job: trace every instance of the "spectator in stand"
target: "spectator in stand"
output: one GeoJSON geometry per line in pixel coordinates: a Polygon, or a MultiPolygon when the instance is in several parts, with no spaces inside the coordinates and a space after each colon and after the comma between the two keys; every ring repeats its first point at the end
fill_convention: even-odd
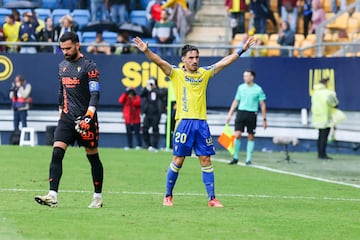
{"type": "Polygon", "coordinates": [[[96,38],[94,42],[91,43],[94,44],[87,47],[87,51],[88,53],[97,54],[103,54],[110,55],[111,53],[111,49],[110,44],[105,41],[104,41],[103,37],[102,32],[97,32],[96,34],[96,38]]]}
{"type": "Polygon", "coordinates": [[[171,8],[171,13],[170,18],[176,25],[178,29],[180,36],[180,37],[184,37],[187,33],[189,33],[192,27],[193,13],[188,9],[187,5],[186,0],[168,0],[162,5],[162,9],[163,9],[171,8]]]}
{"type": "MultiPolygon", "coordinates": [[[[167,9],[163,9],[161,13],[161,20],[158,22],[156,22],[154,27],[152,31],[152,37],[156,39],[156,43],[163,44],[170,44],[174,42],[177,37],[178,39],[178,34],[176,26],[174,22],[170,20],[169,19],[169,13],[167,9]]],[[[160,47],[159,51],[159,55],[169,57],[173,55],[174,53],[173,48],[164,47],[160,47]]]]}
{"type": "Polygon", "coordinates": [[[156,22],[159,22],[161,18],[162,5],[164,4],[164,1],[160,0],[153,0],[149,1],[146,7],[146,11],[147,17],[149,24],[149,28],[151,31],[156,22]]]}
{"type": "MultiPolygon", "coordinates": [[[[45,20],[45,27],[39,32],[38,37],[39,41],[43,42],[47,42],[50,43],[54,42],[54,30],[53,21],[51,17],[47,17],[45,20]]],[[[42,52],[54,52],[54,46],[40,46],[39,50],[42,52]]]]}
{"type": "Polygon", "coordinates": [[[110,13],[110,15],[111,21],[120,25],[121,24],[128,21],[128,12],[130,8],[130,0],[106,0],[106,7],[110,13]]]}
{"type": "Polygon", "coordinates": [[[313,0],[312,2],[312,6],[313,12],[311,22],[312,20],[311,26],[310,33],[315,33],[316,28],[323,22],[326,20],[326,15],[324,10],[321,5],[321,2],[318,0],[313,0]]]}
{"type": "Polygon", "coordinates": [[[117,39],[116,44],[120,44],[111,48],[111,52],[117,55],[124,54],[137,53],[137,48],[131,45],[131,44],[129,40],[129,34],[126,32],[119,32],[117,35],[117,39]]]}
{"type": "Polygon", "coordinates": [[[126,149],[133,148],[133,134],[134,132],[137,142],[136,149],[140,149],[142,145],[141,137],[140,132],[140,126],[141,122],[140,118],[141,108],[141,97],[136,94],[136,90],[131,88],[127,88],[125,92],[119,97],[118,102],[123,105],[123,117],[125,121],[128,147],[127,145],[126,149]]]}
{"type": "Polygon", "coordinates": [[[32,88],[30,84],[26,82],[24,78],[20,75],[16,75],[16,76],[13,83],[9,93],[9,96],[12,101],[12,107],[14,116],[13,121],[14,127],[14,131],[19,131],[19,124],[21,121],[22,127],[22,128],[27,127],[27,112],[29,108],[29,103],[31,103],[31,92],[32,88]]]}
{"type": "Polygon", "coordinates": [[[304,0],[303,11],[303,29],[304,29],[303,33],[305,38],[306,38],[310,30],[309,27],[311,25],[312,17],[312,0],[304,0]]]}
{"type": "Polygon", "coordinates": [[[225,6],[226,10],[230,13],[231,20],[230,24],[232,28],[232,39],[238,33],[244,33],[245,31],[245,11],[246,13],[248,7],[245,0],[225,0],[225,6]]]}
{"type": "MultiPolygon", "coordinates": [[[[333,13],[337,13],[338,9],[337,2],[339,1],[335,0],[331,0],[331,10],[333,13]]],[[[343,10],[345,9],[347,5],[347,1],[345,0],[340,0],[340,5],[339,10],[343,10]]]]}
{"type": "Polygon", "coordinates": [[[74,32],[76,33],[78,29],[78,27],[77,23],[73,21],[73,19],[71,15],[64,15],[60,20],[60,24],[54,23],[55,25],[54,41],[56,41],[56,43],[65,32],[74,32]]]}
{"type": "MultiPolygon", "coordinates": [[[[39,25],[38,21],[35,15],[33,15],[30,11],[28,12],[24,12],[23,15],[23,20],[20,26],[19,35],[20,41],[28,43],[29,42],[35,42],[37,41],[36,36],[36,29],[39,25]]],[[[36,53],[37,51],[35,46],[23,45],[20,49],[20,53],[36,53]]]]}
{"type": "MultiPolygon", "coordinates": [[[[282,22],[280,32],[279,30],[278,38],[277,42],[282,46],[294,46],[295,42],[295,34],[291,28],[290,27],[289,23],[285,21],[286,22],[282,22]]],[[[289,54],[291,50],[285,49],[281,49],[280,54],[280,56],[290,56],[289,54]]]]}
{"type": "MultiPolygon", "coordinates": [[[[266,57],[268,54],[268,49],[264,48],[260,48],[262,49],[252,49],[251,54],[251,56],[260,57],[266,57]]],[[[265,46],[265,40],[261,37],[260,37],[256,39],[255,45],[258,46],[265,46]]]]}
{"type": "Polygon", "coordinates": [[[282,22],[286,21],[290,23],[290,27],[292,31],[296,33],[297,31],[298,10],[298,6],[300,6],[300,0],[282,0],[281,10],[281,14],[282,22]]]}
{"type": "MultiPolygon", "coordinates": [[[[15,18],[13,14],[11,14],[6,16],[4,25],[3,26],[3,31],[6,43],[7,42],[17,42],[19,41],[19,37],[20,23],[15,21],[15,18]]],[[[7,45],[6,48],[7,52],[14,53],[14,52],[18,52],[19,46],[15,45],[7,45]]]]}
{"type": "MultiPolygon", "coordinates": [[[[0,28],[0,42],[6,41],[5,40],[5,36],[3,30],[3,28],[0,28]]],[[[2,45],[0,45],[0,52],[6,52],[6,46],[2,45]]]]}
{"type": "Polygon", "coordinates": [[[20,12],[18,10],[14,9],[12,9],[12,13],[14,17],[15,21],[16,22],[21,23],[20,12]]]}
{"type": "Polygon", "coordinates": [[[91,20],[92,22],[97,21],[106,20],[108,17],[108,13],[106,9],[105,2],[107,0],[90,0],[91,16],[91,20]]]}
{"type": "Polygon", "coordinates": [[[266,26],[267,14],[266,9],[269,9],[268,5],[267,0],[251,0],[250,5],[250,10],[253,15],[254,19],[254,24],[256,33],[260,33],[261,34],[266,33],[266,26]]]}

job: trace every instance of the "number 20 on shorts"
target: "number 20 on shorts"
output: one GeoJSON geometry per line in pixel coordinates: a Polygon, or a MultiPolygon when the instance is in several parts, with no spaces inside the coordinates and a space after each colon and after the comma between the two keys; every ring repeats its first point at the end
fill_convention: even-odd
{"type": "Polygon", "coordinates": [[[176,132],[175,137],[175,142],[177,143],[181,142],[180,143],[184,144],[186,142],[187,136],[185,133],[176,132]]]}

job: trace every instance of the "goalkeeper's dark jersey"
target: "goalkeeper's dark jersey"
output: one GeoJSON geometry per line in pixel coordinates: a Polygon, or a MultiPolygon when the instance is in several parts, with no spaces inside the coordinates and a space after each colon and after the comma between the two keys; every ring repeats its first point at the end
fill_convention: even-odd
{"type": "Polygon", "coordinates": [[[59,65],[59,81],[60,85],[59,94],[59,104],[63,109],[63,114],[66,114],[70,119],[74,119],[79,116],[83,116],[86,112],[90,104],[96,107],[98,95],[91,94],[95,92],[98,94],[99,88],[99,73],[97,69],[96,65],[93,61],[82,56],[76,62],[71,62],[66,60],[62,61],[59,65]]]}

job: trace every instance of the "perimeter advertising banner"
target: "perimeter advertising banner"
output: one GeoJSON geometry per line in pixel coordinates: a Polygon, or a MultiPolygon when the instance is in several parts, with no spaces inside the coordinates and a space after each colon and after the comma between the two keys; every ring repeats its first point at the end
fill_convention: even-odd
{"type": "MultiPolygon", "coordinates": [[[[313,85],[323,77],[330,77],[330,87],[336,91],[340,102],[341,110],[354,111],[360,110],[360,58],[241,58],[210,80],[207,95],[209,108],[217,107],[224,108],[229,107],[234,97],[237,87],[242,81],[243,70],[250,69],[256,71],[256,81],[264,90],[267,96],[267,107],[273,109],[291,109],[310,108],[310,97],[313,85]]],[[[22,74],[28,82],[32,84],[33,89],[32,94],[34,105],[56,105],[58,99],[57,95],[58,89],[58,65],[63,59],[62,55],[40,53],[38,54],[0,54],[0,102],[2,106],[10,103],[7,93],[16,74],[22,74]]],[[[88,55],[96,62],[100,72],[101,90],[100,105],[107,106],[118,106],[117,99],[126,87],[135,87],[139,90],[143,87],[150,76],[157,78],[160,87],[168,87],[167,78],[154,63],[149,62],[142,54],[132,55],[109,56],[99,55],[88,55]]],[[[199,59],[201,66],[210,65],[221,59],[217,57],[203,57],[199,59]]],[[[175,57],[167,60],[174,65],[181,65],[180,57],[175,57]]]]}

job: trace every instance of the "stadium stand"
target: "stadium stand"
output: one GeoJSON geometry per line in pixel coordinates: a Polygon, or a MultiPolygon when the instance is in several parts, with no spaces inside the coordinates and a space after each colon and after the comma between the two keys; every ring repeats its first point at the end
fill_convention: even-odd
{"type": "Polygon", "coordinates": [[[90,43],[95,41],[96,37],[96,33],[95,31],[92,31],[88,32],[83,32],[82,35],[82,42],[85,43],[90,43]]]}
{"type": "Polygon", "coordinates": [[[36,15],[37,13],[38,18],[44,21],[45,21],[45,19],[51,16],[51,12],[50,9],[44,8],[39,8],[35,9],[35,11],[36,15]]]}
{"type": "Polygon", "coordinates": [[[51,9],[55,9],[59,7],[58,2],[57,0],[41,0],[41,7],[44,8],[51,9]]]}
{"type": "Polygon", "coordinates": [[[70,10],[68,9],[54,9],[52,12],[53,22],[54,24],[58,24],[59,23],[61,18],[65,15],[66,15],[70,14],[70,10]]]}
{"type": "Polygon", "coordinates": [[[130,14],[130,22],[132,23],[136,23],[140,25],[147,26],[148,24],[148,22],[146,12],[145,10],[132,10],[130,14]]]}
{"type": "Polygon", "coordinates": [[[12,13],[10,9],[2,8],[0,8],[0,23],[2,26],[5,22],[5,20],[6,16],[12,13]]]}
{"type": "Polygon", "coordinates": [[[104,41],[109,43],[111,44],[115,44],[117,40],[117,33],[113,32],[110,32],[106,31],[104,32],[103,33],[103,37],[104,41]]]}
{"type": "Polygon", "coordinates": [[[80,29],[88,23],[90,19],[90,15],[91,15],[89,10],[85,9],[74,9],[71,13],[71,14],[73,17],[74,21],[78,24],[79,28],[80,29]]]}

